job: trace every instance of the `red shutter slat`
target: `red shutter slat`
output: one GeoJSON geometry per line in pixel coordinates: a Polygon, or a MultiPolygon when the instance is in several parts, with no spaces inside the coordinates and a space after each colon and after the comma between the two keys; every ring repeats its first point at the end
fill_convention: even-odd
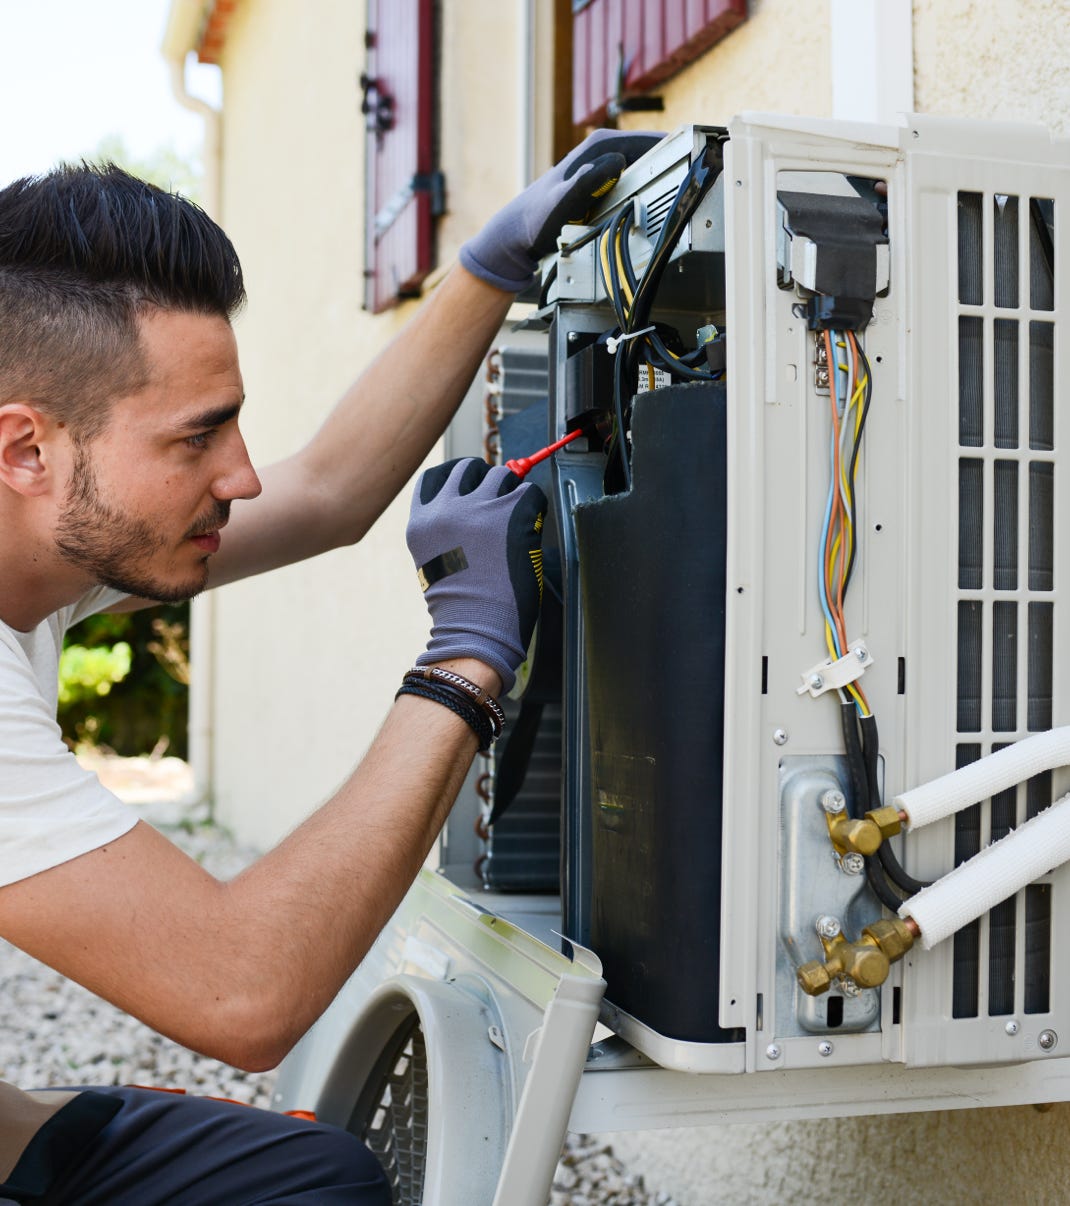
{"type": "Polygon", "coordinates": [[[365,307],[378,313],[416,291],[432,267],[432,196],[426,187],[412,187],[433,171],[433,0],[368,0],[368,52],[366,73],[374,83],[366,94],[373,111],[367,115],[365,278],[365,307]],[[376,129],[376,105],[385,109],[387,128],[376,129]]]}
{"type": "Polygon", "coordinates": [[[604,8],[605,14],[605,26],[603,38],[605,49],[606,71],[604,89],[610,95],[616,93],[623,42],[623,10],[625,6],[625,0],[605,0],[604,8]]]}
{"type": "Polygon", "coordinates": [[[573,118],[576,125],[595,124],[604,118],[607,104],[616,94],[621,47],[627,67],[625,87],[630,93],[649,90],[680,70],[747,18],[746,0],[590,0],[573,18],[574,53],[573,68],[573,118]]]}
{"type": "Polygon", "coordinates": [[[686,0],[684,21],[685,29],[685,40],[688,41],[699,35],[705,26],[711,18],[709,11],[710,7],[706,0],[686,0]]]}
{"type": "Polygon", "coordinates": [[[622,40],[625,50],[627,69],[626,86],[630,86],[630,78],[635,75],[646,52],[646,39],[644,35],[643,25],[645,8],[640,5],[626,3],[622,4],[622,40]]]}
{"type": "Polygon", "coordinates": [[[594,103],[598,103],[609,88],[609,71],[607,61],[607,47],[605,33],[605,0],[598,0],[589,7],[589,59],[591,98],[594,103]]]}
{"type": "Polygon", "coordinates": [[[589,52],[589,17],[584,9],[574,15],[572,33],[572,106],[575,121],[575,114],[588,112],[592,107],[591,96],[589,88],[590,73],[589,52]]]}
{"type": "Polygon", "coordinates": [[[643,13],[642,27],[643,40],[636,69],[629,73],[628,88],[638,88],[637,81],[645,77],[656,64],[662,61],[666,54],[664,18],[664,6],[660,3],[634,5],[643,13]]]}
{"type": "MultiPolygon", "coordinates": [[[[661,0],[665,35],[664,58],[671,58],[686,41],[686,23],[685,16],[686,0],[661,0]]],[[[647,70],[656,69],[657,64],[650,64],[647,70]]]]}

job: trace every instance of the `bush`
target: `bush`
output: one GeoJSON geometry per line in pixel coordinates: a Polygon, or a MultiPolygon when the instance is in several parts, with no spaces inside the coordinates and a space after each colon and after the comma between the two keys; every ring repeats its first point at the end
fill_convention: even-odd
{"type": "Polygon", "coordinates": [[[68,632],[60,664],[59,721],[68,744],[104,745],[123,755],[136,756],[164,748],[177,757],[187,757],[188,659],[189,605],[184,603],[119,614],[105,614],[89,617],[68,632]]]}
{"type": "Polygon", "coordinates": [[[91,648],[76,644],[67,644],[62,652],[59,664],[59,703],[61,707],[85,701],[91,701],[108,694],[114,684],[122,681],[130,671],[132,660],[132,651],[129,644],[123,641],[114,645],[91,648]]]}

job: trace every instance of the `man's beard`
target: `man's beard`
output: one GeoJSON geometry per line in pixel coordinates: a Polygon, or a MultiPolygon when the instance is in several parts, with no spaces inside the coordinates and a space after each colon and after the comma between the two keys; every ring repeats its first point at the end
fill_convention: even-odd
{"type": "MultiPolygon", "coordinates": [[[[163,602],[181,602],[204,590],[208,580],[207,557],[187,582],[175,583],[161,581],[144,570],[145,564],[168,543],[166,537],[148,522],[113,509],[101,498],[89,458],[84,449],[78,447],[63,511],[56,528],[56,548],[66,561],[84,571],[97,583],[127,594],[163,602]]],[[[186,539],[216,530],[227,521],[230,505],[228,501],[217,501],[211,514],[197,521],[186,534],[186,539]]]]}

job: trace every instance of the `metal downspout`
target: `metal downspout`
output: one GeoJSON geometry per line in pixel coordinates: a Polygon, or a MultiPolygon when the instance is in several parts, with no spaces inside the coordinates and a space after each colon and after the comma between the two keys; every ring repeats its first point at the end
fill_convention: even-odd
{"type": "MultiPolygon", "coordinates": [[[[194,801],[211,800],[214,776],[215,597],[210,590],[191,601],[190,619],[191,679],[188,698],[188,755],[194,778],[193,797],[194,801]]],[[[220,110],[188,92],[185,77],[187,53],[172,54],[165,45],[163,52],[170,68],[172,91],[179,104],[204,118],[204,184],[203,207],[218,222],[221,213],[222,117],[220,110]]]]}

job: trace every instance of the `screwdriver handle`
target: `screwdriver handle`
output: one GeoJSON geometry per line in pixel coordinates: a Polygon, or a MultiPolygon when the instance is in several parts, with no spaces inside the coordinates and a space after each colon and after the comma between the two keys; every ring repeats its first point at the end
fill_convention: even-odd
{"type": "Polygon", "coordinates": [[[584,433],[582,429],[576,429],[553,443],[527,457],[516,458],[506,462],[506,467],[521,479],[536,465],[584,433]]]}

